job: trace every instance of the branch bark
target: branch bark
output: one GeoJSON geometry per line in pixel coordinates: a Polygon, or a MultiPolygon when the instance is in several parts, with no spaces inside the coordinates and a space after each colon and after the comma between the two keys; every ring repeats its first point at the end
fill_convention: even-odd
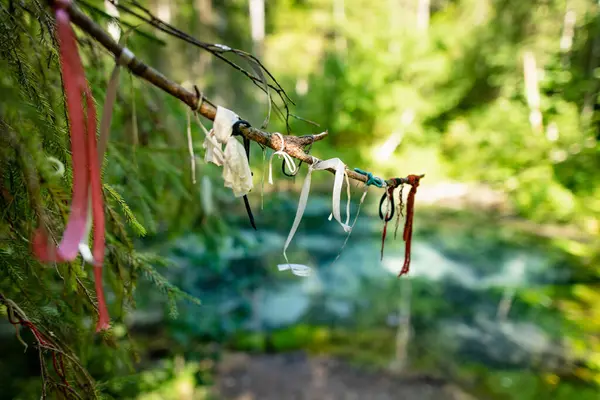
{"type": "MultiPolygon", "coordinates": [[[[135,57],[126,65],[131,72],[180,100],[204,117],[210,120],[214,120],[216,113],[216,105],[205,97],[198,110],[199,99],[196,94],[188,90],[165,76],[160,72],[135,57]]],[[[125,48],[118,44],[112,37],[76,6],[72,2],[67,9],[72,22],[96,40],[119,60],[125,48]]],[[[302,136],[283,135],[285,146],[284,151],[291,156],[308,164],[313,164],[313,157],[303,151],[304,147],[312,142],[324,139],[329,132],[325,131],[319,134],[302,136]]],[[[253,141],[275,150],[280,150],[282,145],[281,141],[277,135],[251,127],[241,127],[241,132],[244,136],[253,141]]],[[[352,170],[347,169],[348,177],[363,183],[367,181],[367,177],[352,170]]],[[[55,0],[48,0],[49,4],[53,4],[55,0]]],[[[330,172],[335,173],[334,169],[329,169],[330,172]]]]}

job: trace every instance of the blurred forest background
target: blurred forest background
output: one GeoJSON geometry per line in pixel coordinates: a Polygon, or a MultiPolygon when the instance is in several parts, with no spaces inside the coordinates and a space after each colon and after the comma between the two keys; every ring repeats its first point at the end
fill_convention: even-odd
{"type": "MultiPolygon", "coordinates": [[[[600,3],[593,0],[139,0],[158,17],[201,40],[246,50],[260,58],[297,104],[290,111],[321,126],[290,118],[293,135],[330,131],[327,139],[314,145],[311,153],[320,158],[339,157],[351,168],[360,167],[385,178],[426,173],[417,194],[413,263],[408,277],[396,278],[404,256],[403,241],[388,237],[385,259],[379,260],[382,223],[376,215],[380,191],[372,187],[347,246],[334,264],[346,236],[337,224],[328,221],[332,174],[316,173],[307,212],[288,254],[290,259],[316,267],[312,277],[300,278],[277,270],[283,244],[292,223],[306,166],[294,180],[283,175],[275,162],[275,184],[260,189],[265,170],[260,147],[253,146],[251,161],[256,188],[250,196],[259,230],[249,229],[242,201],[223,188],[219,168],[201,162],[203,136],[198,126],[192,125],[198,165],[198,184],[191,183],[186,134],[187,106],[136,77],[122,72],[103,177],[108,231],[104,277],[112,323],[110,332],[94,335],[95,311],[91,270],[78,263],[43,266],[31,254],[29,241],[37,224],[35,206],[41,204],[57,226],[63,225],[71,195],[69,141],[51,10],[43,0],[0,0],[0,218],[0,293],[17,303],[37,326],[57,338],[91,375],[84,375],[68,360],[68,379],[82,398],[192,399],[225,398],[287,399],[303,391],[317,398],[391,398],[598,399],[600,392],[600,101],[600,3]],[[57,177],[47,157],[56,157],[68,167],[66,175],[57,177]]],[[[133,50],[138,57],[177,82],[197,85],[207,97],[259,127],[267,111],[266,97],[247,78],[208,53],[157,30],[104,0],[75,1],[78,7],[133,50]]],[[[0,398],[37,399],[42,391],[39,356],[30,331],[21,328],[21,338],[31,346],[25,351],[5,317],[0,323],[0,398]]],[[[82,30],[75,28],[85,69],[100,112],[114,58],[82,30]]],[[[41,355],[49,397],[75,397],[61,393],[49,350],[41,355]]],[[[267,130],[285,132],[285,124],[274,116],[267,130]]],[[[362,189],[353,185],[353,216],[362,189]]]]}

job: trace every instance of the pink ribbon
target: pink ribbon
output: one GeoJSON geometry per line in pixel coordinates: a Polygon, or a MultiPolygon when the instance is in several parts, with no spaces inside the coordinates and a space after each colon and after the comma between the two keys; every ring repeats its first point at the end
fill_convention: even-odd
{"type": "Polygon", "coordinates": [[[102,266],[104,258],[105,240],[105,226],[100,169],[96,140],[96,112],[91,91],[86,81],[85,74],[78,51],[76,38],[71,26],[68,10],[71,0],[55,0],[55,10],[60,57],[70,127],[73,174],[73,193],[70,213],[61,242],[57,247],[50,243],[47,231],[42,227],[36,231],[33,241],[33,252],[42,262],[71,261],[77,257],[79,246],[86,234],[86,222],[88,202],[88,191],[91,192],[94,228],[93,227],[94,241],[93,248],[95,287],[97,293],[99,318],[96,328],[97,332],[108,328],[110,318],[106,306],[102,284],[102,266]],[[87,125],[84,115],[84,95],[87,107],[87,125]]]}

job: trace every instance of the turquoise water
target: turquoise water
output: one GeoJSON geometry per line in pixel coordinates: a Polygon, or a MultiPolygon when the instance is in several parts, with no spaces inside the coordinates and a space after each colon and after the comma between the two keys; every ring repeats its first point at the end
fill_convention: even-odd
{"type": "Polygon", "coordinates": [[[366,203],[345,248],[335,262],[346,237],[338,222],[328,220],[331,204],[329,198],[312,196],[300,227],[288,251],[289,261],[314,267],[311,276],[304,278],[277,269],[277,264],[284,263],[282,249],[295,213],[295,199],[283,196],[255,212],[260,223],[258,232],[244,229],[245,215],[227,223],[243,227],[238,234],[223,237],[212,249],[196,234],[186,235],[170,245],[172,258],[182,268],[170,278],[185,290],[203,300],[203,307],[184,306],[176,325],[216,341],[244,332],[271,332],[302,325],[354,332],[384,332],[382,340],[387,342],[373,359],[382,364],[393,363],[398,356],[397,336],[408,332],[409,366],[426,369],[443,364],[456,371],[482,368],[507,374],[495,383],[508,389],[516,382],[512,372],[539,375],[541,371],[552,371],[565,366],[565,355],[561,339],[569,327],[553,307],[553,297],[568,279],[573,266],[568,265],[566,256],[551,245],[551,241],[510,227],[500,219],[484,213],[454,212],[423,208],[416,211],[411,269],[408,276],[396,278],[404,259],[404,245],[400,236],[394,240],[394,221],[390,222],[384,258],[380,260],[382,222],[375,214],[375,198],[366,203]]]}

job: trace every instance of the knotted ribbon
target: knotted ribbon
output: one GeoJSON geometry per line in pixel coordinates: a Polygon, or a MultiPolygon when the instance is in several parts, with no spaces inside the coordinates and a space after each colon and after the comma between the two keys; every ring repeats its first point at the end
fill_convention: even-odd
{"type": "Polygon", "coordinates": [[[292,174],[296,173],[296,166],[291,156],[284,151],[285,147],[285,143],[283,137],[280,133],[276,132],[272,134],[278,136],[281,142],[281,149],[272,153],[272,154],[269,160],[269,176],[268,180],[269,184],[273,185],[272,170],[272,161],[275,155],[279,156],[280,159],[283,158],[285,163],[292,174]]]}
{"type": "Polygon", "coordinates": [[[307,175],[304,181],[294,221],[291,229],[284,245],[283,254],[287,264],[279,264],[277,268],[281,271],[289,269],[297,276],[309,276],[311,268],[305,265],[299,264],[290,264],[286,252],[289,245],[295,234],[303,216],[306,207],[311,184],[313,170],[323,170],[332,168],[336,171],[335,175],[332,199],[333,215],[343,228],[345,232],[350,232],[352,228],[348,225],[349,219],[349,205],[350,197],[348,197],[347,214],[346,224],[341,222],[340,209],[340,205],[341,187],[343,183],[343,178],[345,174],[345,166],[339,158],[335,158],[324,161],[319,160],[313,157],[313,162],[308,169],[307,175]]]}
{"type": "Polygon", "coordinates": [[[105,226],[101,178],[96,139],[96,112],[92,96],[78,52],[76,39],[70,23],[70,17],[67,9],[72,2],[69,0],[58,0],[54,2],[61,67],[67,105],[67,111],[70,125],[73,172],[73,195],[70,213],[61,242],[57,247],[49,241],[48,234],[44,227],[39,228],[35,234],[32,245],[34,253],[42,262],[71,261],[77,257],[80,245],[86,238],[88,199],[91,199],[92,208],[94,241],[93,251],[85,256],[88,260],[93,261],[96,291],[98,300],[99,319],[96,327],[97,331],[109,328],[109,318],[102,286],[102,265],[104,257],[105,238],[104,234],[105,226]],[[86,100],[87,125],[84,116],[84,95],[86,100]]]}

